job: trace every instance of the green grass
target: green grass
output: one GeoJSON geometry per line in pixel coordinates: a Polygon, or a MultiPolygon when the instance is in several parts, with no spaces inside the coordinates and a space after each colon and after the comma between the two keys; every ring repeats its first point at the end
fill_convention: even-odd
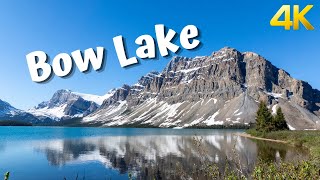
{"type": "Polygon", "coordinates": [[[290,179],[309,180],[320,179],[319,169],[318,165],[312,162],[308,161],[301,161],[297,163],[288,163],[282,162],[278,164],[276,163],[264,163],[256,165],[252,175],[250,177],[254,180],[285,180],[290,179]]]}
{"type": "MultiPolygon", "coordinates": [[[[248,167],[242,166],[239,160],[239,154],[236,153],[234,145],[233,154],[229,160],[233,161],[236,165],[229,169],[229,165],[227,162],[223,168],[221,172],[219,169],[220,165],[213,162],[209,161],[205,155],[207,151],[202,145],[202,139],[194,138],[194,142],[196,146],[196,151],[202,159],[201,158],[201,163],[194,165],[196,166],[195,170],[201,170],[198,172],[206,178],[203,179],[243,180],[285,180],[292,179],[311,180],[320,179],[320,166],[319,161],[314,161],[310,159],[304,160],[300,160],[296,162],[286,162],[282,161],[278,162],[272,161],[267,161],[262,159],[256,163],[252,172],[248,172],[248,167]]],[[[264,133],[260,132],[250,129],[247,133],[261,137],[286,141],[290,142],[290,143],[295,141],[289,141],[289,139],[294,138],[302,140],[306,139],[305,144],[303,143],[300,145],[305,146],[315,147],[320,146],[320,143],[318,146],[316,142],[312,142],[312,146],[307,143],[313,140],[311,139],[319,139],[319,132],[303,132],[281,131],[269,133],[264,133]]],[[[182,172],[183,173],[178,173],[182,179],[192,179],[192,177],[188,177],[188,175],[182,172]]],[[[264,144],[263,140],[258,142],[264,144]]],[[[191,174],[197,174],[197,172],[195,173],[191,172],[191,174]]],[[[197,177],[193,178],[197,180],[197,177]]]]}
{"type": "Polygon", "coordinates": [[[260,132],[253,129],[250,129],[246,131],[247,133],[253,136],[266,138],[271,139],[287,141],[290,144],[294,146],[301,147],[305,147],[309,149],[310,150],[310,154],[313,159],[320,160],[320,131],[288,131],[290,130],[284,131],[280,131],[264,132],[260,132]]]}

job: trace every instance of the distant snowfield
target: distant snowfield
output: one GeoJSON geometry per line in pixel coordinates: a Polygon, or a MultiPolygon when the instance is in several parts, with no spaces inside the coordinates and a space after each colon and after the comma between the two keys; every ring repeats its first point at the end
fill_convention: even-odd
{"type": "Polygon", "coordinates": [[[108,93],[102,96],[90,94],[81,93],[77,92],[72,92],[72,93],[81,97],[85,100],[94,102],[99,105],[103,105],[102,104],[105,99],[107,99],[113,95],[113,93],[112,92],[108,92],[108,93]]]}
{"type": "Polygon", "coordinates": [[[67,104],[63,105],[62,105],[58,107],[49,108],[47,107],[39,109],[32,109],[28,110],[28,112],[36,116],[44,116],[49,117],[53,119],[55,119],[59,118],[59,119],[65,116],[64,109],[66,108],[67,104]]]}
{"type": "MultiPolygon", "coordinates": [[[[39,108],[33,108],[28,110],[27,112],[33,114],[34,116],[41,117],[47,117],[56,121],[58,121],[65,117],[69,118],[76,117],[82,117],[85,115],[82,113],[75,114],[71,116],[66,114],[66,110],[69,104],[68,103],[73,101],[66,100],[68,101],[62,103],[62,104],[57,103],[56,105],[52,107],[53,106],[49,107],[47,104],[45,107],[39,108]]],[[[71,94],[81,98],[87,101],[93,102],[100,106],[103,104],[103,101],[113,96],[114,92],[113,90],[109,91],[109,92],[102,96],[90,94],[75,92],[68,90],[62,90],[63,92],[67,94],[71,94]]],[[[69,95],[65,96],[68,97],[68,96],[69,95]]],[[[75,97],[70,97],[73,98],[75,97]]]]}

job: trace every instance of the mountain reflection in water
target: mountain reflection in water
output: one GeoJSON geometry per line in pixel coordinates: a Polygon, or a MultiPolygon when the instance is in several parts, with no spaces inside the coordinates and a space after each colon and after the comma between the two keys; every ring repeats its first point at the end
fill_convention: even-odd
{"type": "Polygon", "coordinates": [[[60,167],[69,164],[81,164],[93,162],[101,163],[106,169],[110,169],[116,171],[120,174],[130,174],[139,179],[178,179],[180,174],[186,174],[191,177],[197,177],[204,180],[203,173],[194,170],[205,162],[216,163],[221,171],[227,166],[233,168],[240,168],[236,166],[240,163],[242,171],[247,174],[251,173],[255,164],[259,161],[281,161],[279,160],[290,161],[306,158],[307,153],[302,150],[286,146],[282,144],[257,141],[242,137],[235,136],[232,132],[223,131],[212,135],[167,135],[163,134],[161,135],[111,136],[87,137],[71,139],[59,139],[40,141],[33,141],[32,145],[35,151],[40,153],[44,153],[50,165],[60,167]],[[200,148],[196,144],[194,138],[201,139],[200,148]]]}

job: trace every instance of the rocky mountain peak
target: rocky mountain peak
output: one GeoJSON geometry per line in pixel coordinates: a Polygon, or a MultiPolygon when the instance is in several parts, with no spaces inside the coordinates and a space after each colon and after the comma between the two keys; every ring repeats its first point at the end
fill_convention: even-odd
{"type": "Polygon", "coordinates": [[[118,89],[113,97],[105,101],[104,105],[96,112],[92,116],[105,121],[105,125],[126,124],[135,123],[151,124],[155,126],[166,127],[176,126],[180,127],[237,124],[245,125],[255,121],[255,114],[259,101],[264,101],[268,103],[269,107],[275,111],[277,107],[282,107],[290,126],[297,129],[308,129],[317,128],[316,124],[320,124],[320,95],[319,91],[314,89],[306,82],[292,78],[289,73],[272,65],[272,63],[261,56],[253,52],[246,52],[242,53],[235,49],[229,47],[225,47],[207,56],[198,56],[194,58],[181,57],[177,56],[173,57],[161,73],[152,73],[142,77],[137,84],[118,89]]]}
{"type": "Polygon", "coordinates": [[[245,59],[246,58],[256,58],[260,56],[259,54],[252,52],[245,52],[243,54],[245,59]]]}
{"type": "Polygon", "coordinates": [[[11,110],[17,110],[13,107],[7,102],[0,99],[0,113],[4,113],[7,112],[11,110]]]}
{"type": "Polygon", "coordinates": [[[232,47],[226,46],[217,51],[213,52],[213,54],[216,53],[223,53],[227,54],[236,52],[237,53],[241,53],[236,49],[232,47]]]}
{"type": "Polygon", "coordinates": [[[192,60],[192,58],[183,57],[179,56],[174,56],[169,62],[163,71],[164,72],[169,72],[173,70],[174,66],[177,66],[179,64],[183,64],[187,63],[187,62],[192,60]]]}
{"type": "Polygon", "coordinates": [[[67,90],[61,89],[63,90],[57,90],[59,91],[55,92],[51,99],[48,102],[48,108],[51,108],[59,106],[63,104],[68,103],[68,102],[77,100],[80,97],[74,94],[73,94],[71,90],[67,90]]]}
{"type": "Polygon", "coordinates": [[[104,97],[107,98],[109,94],[107,94],[104,96],[99,96],[93,95],[74,92],[70,90],[62,89],[55,92],[50,100],[41,103],[34,108],[29,110],[30,113],[38,117],[39,119],[48,121],[49,120],[59,121],[63,119],[70,119],[76,117],[81,117],[89,114],[96,110],[99,106],[100,100],[102,104],[102,102],[104,97]]]}
{"type": "Polygon", "coordinates": [[[97,124],[107,126],[135,125],[165,127],[174,127],[183,128],[197,126],[246,126],[251,123],[255,122],[255,116],[259,101],[265,101],[274,113],[279,106],[283,111],[290,129],[320,129],[320,91],[311,87],[307,82],[293,78],[284,70],[278,68],[259,54],[252,52],[240,52],[233,48],[225,47],[207,56],[199,56],[192,58],[175,56],[161,72],[153,71],[143,76],[133,85],[125,84],[119,88],[113,89],[103,96],[79,93],[68,90],[58,90],[49,101],[42,102],[37,107],[26,112],[17,110],[7,103],[0,100],[0,117],[8,119],[33,119],[32,121],[60,120],[83,117],[83,123],[97,124]]]}
{"type": "Polygon", "coordinates": [[[36,124],[38,121],[38,119],[32,115],[22,110],[20,110],[14,107],[7,102],[4,101],[0,99],[0,120],[13,120],[17,121],[30,122],[36,124]]]}
{"type": "Polygon", "coordinates": [[[133,85],[133,86],[138,89],[144,89],[142,88],[150,84],[152,80],[156,77],[161,77],[161,76],[160,72],[156,71],[150,71],[152,72],[148,73],[140,78],[138,81],[139,82],[133,85]]]}

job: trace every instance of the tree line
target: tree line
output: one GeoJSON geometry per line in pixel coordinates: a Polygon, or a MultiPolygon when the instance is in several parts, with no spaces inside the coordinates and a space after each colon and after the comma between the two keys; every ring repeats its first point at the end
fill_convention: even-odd
{"type": "Polygon", "coordinates": [[[277,131],[280,130],[287,130],[289,129],[287,124],[283,113],[281,107],[277,108],[276,114],[273,117],[272,113],[267,106],[265,102],[261,101],[256,115],[256,130],[263,132],[277,131]]]}

